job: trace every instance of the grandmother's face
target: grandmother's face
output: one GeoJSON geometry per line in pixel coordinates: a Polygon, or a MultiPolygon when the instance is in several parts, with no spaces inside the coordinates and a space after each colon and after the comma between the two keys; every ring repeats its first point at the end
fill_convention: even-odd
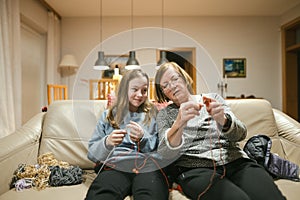
{"type": "Polygon", "coordinates": [[[166,70],[162,77],[160,81],[160,86],[164,94],[172,101],[179,106],[182,103],[188,101],[190,95],[185,82],[183,78],[178,72],[173,69],[175,68],[170,67],[170,68],[166,70]]]}

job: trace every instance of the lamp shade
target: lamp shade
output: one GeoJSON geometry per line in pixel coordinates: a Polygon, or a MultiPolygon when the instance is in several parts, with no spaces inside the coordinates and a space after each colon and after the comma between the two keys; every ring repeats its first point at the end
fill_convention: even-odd
{"type": "Polygon", "coordinates": [[[93,68],[93,69],[98,70],[105,70],[109,69],[109,67],[107,63],[104,58],[104,53],[103,51],[99,51],[98,54],[98,59],[97,59],[93,68]]]}
{"type": "Polygon", "coordinates": [[[169,62],[167,58],[166,57],[166,51],[160,51],[160,59],[157,64],[156,69],[159,69],[160,66],[165,63],[169,62]]]}
{"type": "Polygon", "coordinates": [[[140,69],[139,63],[136,58],[135,55],[135,51],[130,51],[129,54],[129,58],[126,64],[125,69],[130,70],[136,69],[140,69]]]}
{"type": "Polygon", "coordinates": [[[59,65],[59,67],[64,68],[62,67],[74,68],[78,68],[78,65],[74,55],[68,54],[66,55],[64,55],[59,65]]]}

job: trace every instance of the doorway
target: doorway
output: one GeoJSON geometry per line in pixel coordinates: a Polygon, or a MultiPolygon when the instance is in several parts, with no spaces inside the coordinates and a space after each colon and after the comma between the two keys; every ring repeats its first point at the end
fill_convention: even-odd
{"type": "Polygon", "coordinates": [[[42,107],[44,106],[45,98],[45,74],[45,68],[44,70],[45,62],[46,38],[43,34],[39,33],[30,27],[22,23],[21,30],[21,64],[22,70],[21,74],[22,78],[22,88],[20,88],[20,92],[22,92],[22,125],[35,115],[40,112],[42,107]]]}
{"type": "MultiPolygon", "coordinates": [[[[192,85],[194,93],[196,94],[197,89],[196,86],[197,81],[196,78],[196,72],[195,63],[196,65],[195,58],[195,53],[196,49],[194,48],[172,48],[171,49],[167,49],[163,50],[166,51],[166,56],[167,60],[171,62],[171,61],[175,62],[187,72],[192,79],[193,81],[193,85],[192,85]]],[[[162,50],[158,50],[157,54],[158,58],[158,61],[160,58],[160,51],[162,50]]]]}
{"type": "Polygon", "coordinates": [[[298,81],[297,83],[298,87],[298,97],[297,95],[298,99],[298,121],[300,121],[300,86],[299,88],[300,82],[300,50],[298,50],[297,53],[297,65],[298,77],[297,81],[298,81]]]}
{"type": "Polygon", "coordinates": [[[281,27],[282,39],[282,70],[283,78],[282,76],[283,99],[283,111],[290,116],[296,120],[300,122],[300,90],[299,86],[300,70],[300,28],[300,16],[294,20],[286,24],[281,27]]]}

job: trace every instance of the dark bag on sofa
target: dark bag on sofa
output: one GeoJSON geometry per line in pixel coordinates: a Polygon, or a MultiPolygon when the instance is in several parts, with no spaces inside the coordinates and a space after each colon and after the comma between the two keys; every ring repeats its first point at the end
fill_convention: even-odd
{"type": "Polygon", "coordinates": [[[51,173],[49,178],[49,182],[50,186],[55,186],[72,185],[79,184],[83,182],[83,170],[77,166],[71,166],[67,168],[63,168],[58,166],[50,166],[50,169],[51,173]]]}
{"type": "Polygon", "coordinates": [[[271,139],[268,136],[264,135],[256,135],[252,137],[245,143],[244,150],[250,158],[256,161],[257,161],[257,163],[261,165],[271,174],[273,178],[278,179],[287,179],[295,181],[300,181],[299,172],[299,167],[298,165],[294,163],[284,159],[270,152],[271,151],[272,143],[271,139]]]}

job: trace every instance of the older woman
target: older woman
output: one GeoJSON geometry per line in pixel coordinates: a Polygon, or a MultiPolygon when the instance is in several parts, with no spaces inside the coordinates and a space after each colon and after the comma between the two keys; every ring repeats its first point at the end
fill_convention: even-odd
{"type": "Polygon", "coordinates": [[[237,143],[246,137],[247,131],[245,126],[231,111],[222,97],[217,94],[212,93],[197,95],[197,99],[192,93],[192,80],[186,72],[174,62],[170,62],[161,66],[157,72],[155,78],[155,95],[158,102],[172,101],[173,102],[159,112],[157,116],[157,121],[160,141],[158,152],[166,159],[170,160],[175,170],[175,181],[181,186],[183,191],[186,196],[192,199],[217,199],[244,200],[285,199],[273,181],[271,176],[260,166],[248,158],[246,154],[239,148],[237,143]]]}

